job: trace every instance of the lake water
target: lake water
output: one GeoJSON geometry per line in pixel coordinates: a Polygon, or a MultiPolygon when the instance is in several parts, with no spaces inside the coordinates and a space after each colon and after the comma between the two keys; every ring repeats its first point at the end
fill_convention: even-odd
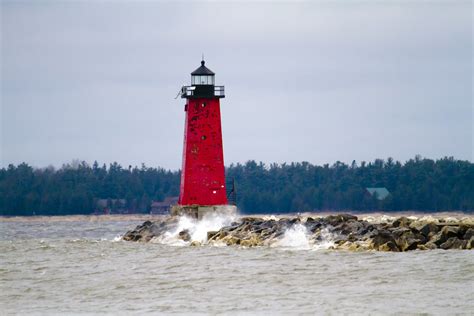
{"type": "Polygon", "coordinates": [[[142,314],[146,313],[217,314],[392,314],[474,314],[474,251],[416,251],[405,253],[364,252],[354,253],[317,248],[309,249],[294,246],[250,248],[206,246],[194,247],[152,243],[135,243],[120,241],[117,237],[145,220],[141,218],[64,217],[51,219],[20,219],[16,221],[0,221],[0,314],[142,314]]]}

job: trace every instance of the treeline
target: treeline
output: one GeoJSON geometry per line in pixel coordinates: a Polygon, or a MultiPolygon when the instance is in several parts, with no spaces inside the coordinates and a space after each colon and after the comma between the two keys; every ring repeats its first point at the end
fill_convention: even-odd
{"type": "Polygon", "coordinates": [[[369,211],[374,210],[397,211],[409,210],[428,211],[446,211],[451,210],[474,211],[474,164],[467,161],[455,160],[451,157],[435,161],[417,156],[403,164],[390,158],[385,161],[380,159],[367,163],[362,161],[359,166],[354,160],[351,165],[338,162],[332,165],[317,166],[306,162],[286,164],[272,164],[267,166],[262,163],[248,162],[244,165],[232,165],[227,171],[227,177],[234,177],[237,187],[239,206],[244,210],[254,213],[263,213],[275,210],[286,212],[334,210],[340,211],[347,210],[369,211]],[[391,194],[381,201],[367,193],[366,187],[386,187],[391,194]]]}
{"type": "Polygon", "coordinates": [[[35,169],[24,163],[17,166],[10,165],[5,169],[0,169],[0,215],[53,215],[90,214],[97,210],[96,202],[100,199],[126,199],[126,208],[137,212],[148,212],[152,200],[161,200],[167,196],[175,196],[179,194],[180,173],[176,171],[170,171],[160,168],[150,168],[145,166],[124,168],[116,163],[101,166],[96,162],[91,166],[84,162],[63,165],[60,169],[56,170],[52,167],[41,169],[35,169]]]}
{"type": "MultiPolygon", "coordinates": [[[[373,162],[347,165],[340,162],[330,165],[319,166],[308,163],[274,164],[267,165],[253,161],[229,166],[226,170],[228,180],[235,179],[238,207],[245,213],[289,212],[331,210],[358,210],[362,211],[379,210],[391,211],[414,210],[423,211],[474,210],[474,164],[467,161],[456,160],[451,157],[434,161],[417,156],[403,164],[390,158],[385,161],[378,159],[373,162]],[[366,187],[386,187],[391,194],[381,201],[367,193],[366,187]]],[[[89,214],[95,211],[97,199],[126,199],[126,208],[138,212],[149,212],[151,200],[162,200],[168,196],[177,196],[179,192],[180,173],[159,168],[152,168],[144,166],[124,168],[116,163],[100,166],[96,161],[92,166],[82,162],[65,165],[56,171],[53,167],[37,169],[25,164],[0,169],[0,215],[46,215],[89,214]]]]}

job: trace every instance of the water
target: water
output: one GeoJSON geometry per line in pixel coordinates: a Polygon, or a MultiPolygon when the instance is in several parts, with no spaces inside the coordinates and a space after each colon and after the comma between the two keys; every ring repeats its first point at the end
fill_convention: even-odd
{"type": "MultiPolygon", "coordinates": [[[[135,243],[120,241],[116,238],[145,219],[109,218],[95,221],[85,218],[65,217],[63,221],[42,220],[38,221],[0,222],[0,314],[131,314],[157,313],[254,314],[384,314],[389,313],[472,314],[474,310],[474,251],[416,251],[405,253],[390,253],[372,252],[356,253],[326,250],[324,245],[309,245],[305,238],[305,233],[299,226],[284,236],[280,243],[271,247],[249,248],[209,246],[194,247],[157,243],[135,243]]],[[[195,238],[201,237],[197,228],[195,238]]]]}

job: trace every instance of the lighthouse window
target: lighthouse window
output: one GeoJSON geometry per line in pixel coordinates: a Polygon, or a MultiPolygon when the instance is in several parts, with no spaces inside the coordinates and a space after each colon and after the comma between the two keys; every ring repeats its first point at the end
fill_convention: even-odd
{"type": "Polygon", "coordinates": [[[202,103],[201,106],[204,108],[206,105],[206,103],[202,103]]]}
{"type": "Polygon", "coordinates": [[[203,140],[207,139],[205,138],[207,137],[203,135],[201,138],[203,140]]]}
{"type": "Polygon", "coordinates": [[[192,76],[191,81],[192,85],[214,85],[214,76],[208,76],[204,75],[198,76],[200,75],[194,75],[196,76],[192,76]]]}

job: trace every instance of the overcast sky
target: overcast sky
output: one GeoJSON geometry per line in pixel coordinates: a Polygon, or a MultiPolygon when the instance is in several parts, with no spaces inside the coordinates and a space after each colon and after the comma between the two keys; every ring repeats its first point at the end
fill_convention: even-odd
{"type": "Polygon", "coordinates": [[[190,72],[198,67],[203,53],[208,67],[216,73],[216,84],[225,85],[226,98],[221,100],[225,164],[244,162],[251,159],[266,162],[308,161],[315,164],[357,161],[391,157],[404,161],[418,154],[430,158],[449,156],[473,161],[472,38],[472,1],[323,1],[289,3],[211,2],[183,2],[1,1],[1,166],[26,162],[36,167],[57,166],[75,159],[105,163],[116,161],[125,166],[144,164],[174,169],[180,169],[184,126],[184,100],[174,98],[183,84],[190,84],[190,72]]]}

